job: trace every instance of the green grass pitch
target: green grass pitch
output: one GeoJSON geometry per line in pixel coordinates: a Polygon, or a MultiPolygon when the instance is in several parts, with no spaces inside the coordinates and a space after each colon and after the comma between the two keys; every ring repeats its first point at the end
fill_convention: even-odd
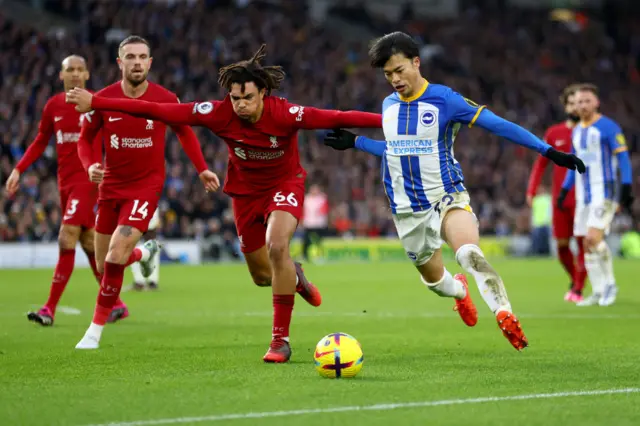
{"type": "MultiPolygon", "coordinates": [[[[46,301],[51,270],[0,271],[0,425],[212,424],[249,425],[542,425],[640,425],[640,416],[640,264],[621,260],[615,264],[620,290],[617,304],[609,308],[578,308],[561,300],[568,280],[555,260],[493,260],[502,275],[515,311],[519,315],[531,347],[519,354],[502,336],[472,281],[471,290],[481,316],[476,328],[467,328],[452,309],[453,302],[428,292],[409,262],[393,263],[307,265],[307,274],[323,292],[323,306],[314,309],[297,297],[292,328],[293,358],[288,365],[266,365],[261,361],[271,336],[271,291],[253,286],[244,265],[162,266],[160,292],[122,293],[132,312],[129,318],[105,329],[100,350],[84,352],[73,350],[89,323],[98,289],[88,270],[77,270],[60,304],[80,310],[75,315],[59,312],[53,328],[43,328],[27,322],[25,313],[46,301]],[[314,370],[312,353],[320,337],[337,330],[351,334],[361,341],[366,359],[361,374],[353,380],[323,380],[314,370]],[[604,391],[629,388],[627,392],[583,395],[555,395],[563,392],[604,391]],[[399,404],[395,406],[370,407],[377,404],[399,404]],[[531,395],[522,399],[505,399],[521,395],[531,395]]],[[[450,271],[460,271],[456,264],[449,264],[450,271]]]]}

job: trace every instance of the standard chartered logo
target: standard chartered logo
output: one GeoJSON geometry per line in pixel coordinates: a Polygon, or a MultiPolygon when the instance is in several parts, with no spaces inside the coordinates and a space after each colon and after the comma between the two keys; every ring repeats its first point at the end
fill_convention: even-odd
{"type": "Polygon", "coordinates": [[[119,141],[118,137],[114,134],[112,134],[110,138],[110,143],[111,147],[115,149],[119,149],[119,141]]]}
{"type": "Polygon", "coordinates": [[[234,150],[235,154],[240,158],[244,160],[248,159],[247,158],[245,151],[241,148],[239,147],[235,147],[234,150]]]}

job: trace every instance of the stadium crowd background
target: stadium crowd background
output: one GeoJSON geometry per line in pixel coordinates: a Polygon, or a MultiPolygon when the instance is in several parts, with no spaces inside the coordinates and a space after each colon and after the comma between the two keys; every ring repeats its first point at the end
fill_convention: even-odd
{"type": "MultiPolygon", "coordinates": [[[[263,42],[267,42],[267,63],[283,65],[287,73],[286,85],[278,94],[300,104],[328,108],[380,111],[381,101],[391,90],[379,71],[370,69],[366,55],[368,40],[349,42],[306,17],[304,1],[285,1],[279,6],[252,3],[239,9],[233,2],[214,0],[179,1],[173,6],[145,1],[84,0],[81,8],[75,0],[44,1],[46,9],[81,22],[80,31],[61,37],[41,33],[38,29],[10,21],[0,13],[0,182],[3,186],[0,198],[0,241],[55,241],[61,217],[56,184],[55,147],[51,145],[43,157],[23,176],[21,189],[15,199],[7,199],[3,183],[36,134],[38,121],[47,98],[62,89],[57,77],[61,59],[74,52],[87,58],[91,73],[90,88],[97,90],[120,79],[115,60],[119,41],[131,32],[150,39],[154,61],[149,79],[170,88],[183,102],[224,97],[225,93],[217,86],[217,70],[223,65],[249,56],[263,42]]],[[[602,89],[602,111],[620,123],[627,137],[635,171],[640,170],[640,13],[611,7],[596,17],[587,12],[569,25],[551,20],[549,12],[498,8],[502,2],[461,1],[462,11],[456,20],[415,19],[410,7],[403,12],[400,23],[366,13],[363,7],[332,9],[331,14],[363,23],[378,35],[398,29],[408,32],[424,43],[424,70],[428,80],[444,84],[541,136],[548,126],[564,118],[556,100],[562,88],[573,82],[593,82],[602,89]]],[[[456,140],[456,157],[461,163],[483,235],[526,234],[530,229],[530,212],[525,203],[526,184],[534,154],[476,129],[466,130],[456,140]]],[[[396,236],[380,181],[379,160],[363,152],[336,152],[322,145],[323,132],[300,133],[300,151],[310,182],[321,183],[329,197],[331,229],[340,235],[396,236]]],[[[206,195],[174,135],[169,132],[167,151],[167,181],[161,208],[164,238],[204,238],[216,234],[231,242],[235,235],[229,200],[222,192],[206,195]]],[[[227,154],[226,145],[205,129],[195,129],[210,167],[223,178],[227,154]]],[[[635,200],[635,216],[640,217],[640,201],[635,200]]],[[[640,179],[635,173],[636,195],[640,179]]],[[[382,138],[381,130],[370,134],[382,138]]]]}

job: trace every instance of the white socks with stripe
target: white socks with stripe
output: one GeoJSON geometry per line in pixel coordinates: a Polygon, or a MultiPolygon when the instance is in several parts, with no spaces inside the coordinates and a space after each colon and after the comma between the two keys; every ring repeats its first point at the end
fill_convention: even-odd
{"type": "Polygon", "coordinates": [[[506,290],[501,278],[485,258],[480,248],[474,244],[466,244],[459,248],[456,254],[456,260],[463,269],[474,277],[474,279],[485,302],[495,315],[499,311],[505,310],[511,312],[511,306],[507,296],[506,290]]]}
{"type": "Polygon", "coordinates": [[[612,254],[609,247],[605,241],[601,241],[595,249],[594,251],[585,253],[585,266],[587,270],[593,293],[598,295],[602,295],[606,287],[615,283],[615,279],[613,271],[613,265],[612,254]]]}
{"type": "Polygon", "coordinates": [[[445,267],[443,276],[437,283],[429,283],[421,276],[422,282],[432,291],[442,297],[453,297],[457,299],[462,299],[467,295],[463,284],[459,281],[454,279],[450,273],[445,267]]]}

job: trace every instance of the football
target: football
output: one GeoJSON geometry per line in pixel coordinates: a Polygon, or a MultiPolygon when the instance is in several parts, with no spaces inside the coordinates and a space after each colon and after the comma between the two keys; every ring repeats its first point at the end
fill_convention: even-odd
{"type": "Polygon", "coordinates": [[[350,378],[354,377],[359,373],[363,366],[363,352],[360,343],[353,337],[345,333],[332,333],[322,338],[318,343],[315,350],[314,357],[316,369],[321,376],[328,378],[350,378]]]}

